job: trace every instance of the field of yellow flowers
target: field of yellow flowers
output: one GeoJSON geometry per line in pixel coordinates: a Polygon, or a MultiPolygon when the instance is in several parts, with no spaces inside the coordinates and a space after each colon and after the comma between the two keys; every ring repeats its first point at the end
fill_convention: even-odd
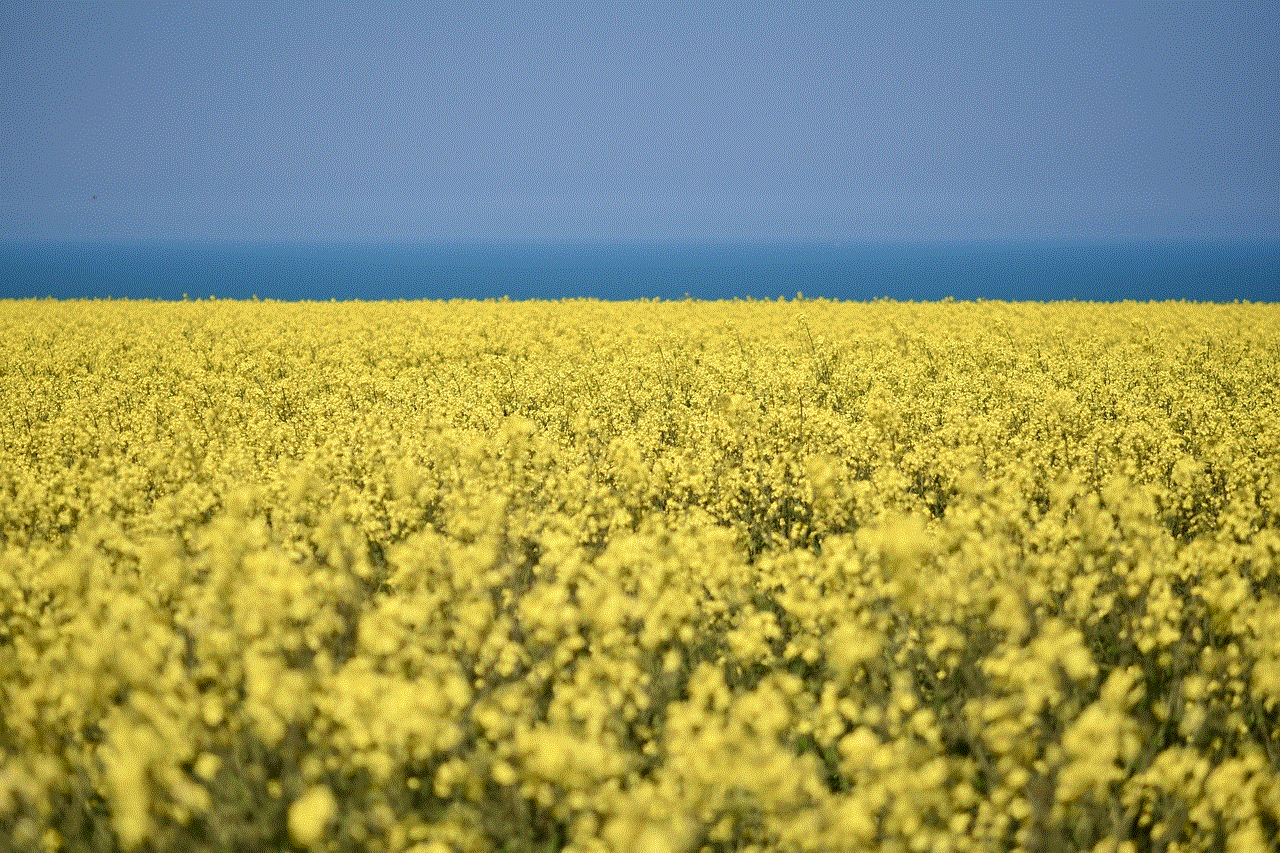
{"type": "Polygon", "coordinates": [[[0,807],[0,849],[20,851],[339,851],[635,853],[1073,851],[1265,851],[1280,848],[1280,305],[803,302],[0,302],[0,807]]]}

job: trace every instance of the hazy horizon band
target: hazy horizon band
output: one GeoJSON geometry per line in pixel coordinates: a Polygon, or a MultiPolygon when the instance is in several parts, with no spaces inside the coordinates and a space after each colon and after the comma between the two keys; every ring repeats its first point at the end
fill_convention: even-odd
{"type": "Polygon", "coordinates": [[[585,242],[543,243],[353,243],[128,240],[124,241],[0,241],[0,298],[180,298],[361,299],[537,298],[668,299],[794,298],[796,294],[846,300],[885,298],[908,300],[966,299],[1120,301],[1126,300],[1275,301],[1280,297],[1280,241],[1106,243],[1046,242],[936,243],[695,243],[585,242]]]}

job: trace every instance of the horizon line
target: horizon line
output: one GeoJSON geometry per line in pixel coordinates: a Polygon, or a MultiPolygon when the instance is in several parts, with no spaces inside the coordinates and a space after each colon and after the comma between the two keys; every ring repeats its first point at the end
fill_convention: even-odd
{"type": "Polygon", "coordinates": [[[480,237],[386,238],[246,237],[182,236],[104,236],[0,237],[0,245],[82,246],[145,245],[176,245],[385,247],[510,248],[638,247],[669,248],[759,247],[764,248],[918,247],[1081,246],[1230,246],[1280,244],[1280,234],[1267,235],[1171,237],[1161,236],[1136,237],[1132,236],[1101,237],[1043,236],[960,238],[873,238],[851,239],[785,238],[674,238],[604,237],[555,238],[480,237]]]}

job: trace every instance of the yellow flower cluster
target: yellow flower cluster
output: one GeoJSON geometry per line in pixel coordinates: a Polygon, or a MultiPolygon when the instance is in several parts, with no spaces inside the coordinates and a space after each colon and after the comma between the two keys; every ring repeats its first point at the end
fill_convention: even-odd
{"type": "Polygon", "coordinates": [[[0,302],[0,711],[0,849],[20,851],[315,851],[653,853],[1111,851],[1262,851],[1280,849],[1280,306],[1181,304],[838,303],[818,301],[283,303],[0,302]]]}

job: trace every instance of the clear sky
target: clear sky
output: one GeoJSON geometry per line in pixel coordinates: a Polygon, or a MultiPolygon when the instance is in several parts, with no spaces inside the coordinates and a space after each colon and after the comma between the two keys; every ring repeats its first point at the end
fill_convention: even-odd
{"type": "Polygon", "coordinates": [[[665,3],[328,5],[326,4],[0,4],[0,239],[187,238],[346,241],[590,241],[1173,240],[1280,239],[1280,4],[835,4],[665,3]]]}

